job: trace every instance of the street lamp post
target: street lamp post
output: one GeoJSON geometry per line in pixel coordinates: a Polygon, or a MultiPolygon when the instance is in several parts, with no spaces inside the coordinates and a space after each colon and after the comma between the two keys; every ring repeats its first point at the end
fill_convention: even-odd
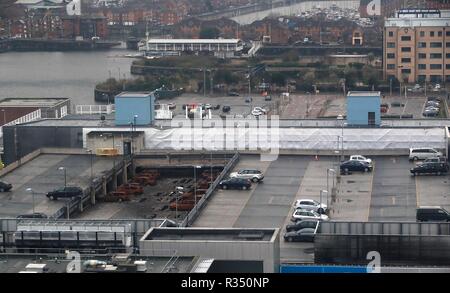
{"type": "Polygon", "coordinates": [[[66,168],[64,167],[59,167],[58,170],[63,171],[64,171],[64,186],[66,189],[67,185],[67,177],[66,168]]]}
{"type": "MultiPolygon", "coordinates": [[[[327,208],[329,205],[328,199],[329,185],[329,173],[337,174],[335,173],[337,172],[333,169],[328,168],[327,171],[327,208]]],[[[334,177],[333,175],[333,179],[332,190],[334,187],[334,177]]]]}
{"type": "Polygon", "coordinates": [[[199,169],[202,167],[197,165],[195,166],[194,167],[194,205],[196,210],[197,208],[197,179],[196,172],[197,174],[197,169],[199,169]]]}
{"type": "Polygon", "coordinates": [[[90,155],[90,182],[92,186],[93,180],[93,151],[91,150],[87,150],[87,151],[90,155]]]}
{"type": "Polygon", "coordinates": [[[31,193],[32,195],[33,213],[34,215],[35,211],[35,194],[32,188],[27,188],[26,191],[31,193]]]}
{"type": "Polygon", "coordinates": [[[177,222],[178,218],[178,196],[183,194],[184,190],[184,188],[182,187],[176,187],[177,192],[176,193],[176,200],[175,198],[176,203],[176,207],[175,211],[176,213],[175,218],[177,222]]]}

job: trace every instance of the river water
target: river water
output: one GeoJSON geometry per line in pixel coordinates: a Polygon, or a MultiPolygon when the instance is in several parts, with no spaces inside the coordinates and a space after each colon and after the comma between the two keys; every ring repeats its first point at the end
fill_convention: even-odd
{"type": "Polygon", "coordinates": [[[70,97],[72,105],[94,104],[94,89],[96,83],[104,81],[110,76],[117,79],[120,73],[121,78],[130,78],[130,67],[133,59],[124,57],[124,55],[138,53],[120,48],[106,51],[72,52],[9,52],[0,54],[0,99],[11,97],[70,97]]]}

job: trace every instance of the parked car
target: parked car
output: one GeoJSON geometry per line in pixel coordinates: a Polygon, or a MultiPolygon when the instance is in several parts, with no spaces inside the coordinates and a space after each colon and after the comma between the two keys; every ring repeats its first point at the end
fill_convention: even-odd
{"type": "Polygon", "coordinates": [[[33,213],[31,214],[26,214],[20,215],[15,218],[19,219],[46,219],[49,217],[46,214],[42,213],[33,213]]]}
{"type": "Polygon", "coordinates": [[[415,160],[413,161],[420,160],[424,160],[430,158],[437,157],[441,157],[442,155],[442,153],[432,148],[410,148],[409,160],[415,160]]]}
{"type": "Polygon", "coordinates": [[[245,103],[251,103],[252,102],[252,98],[251,97],[247,97],[246,99],[245,97],[245,103]]]}
{"type": "Polygon", "coordinates": [[[80,187],[61,187],[63,188],[56,189],[52,191],[48,192],[46,196],[51,200],[56,200],[59,198],[69,198],[79,196],[80,196],[84,193],[80,187]]]}
{"type": "Polygon", "coordinates": [[[8,183],[9,182],[0,181],[0,192],[7,192],[11,190],[12,188],[12,184],[8,183]]]}
{"type": "Polygon", "coordinates": [[[423,116],[426,117],[437,117],[439,114],[439,110],[429,109],[425,109],[423,113],[423,116]]]}
{"type": "Polygon", "coordinates": [[[365,157],[361,155],[351,155],[350,157],[350,161],[356,161],[365,162],[370,165],[372,165],[372,160],[369,158],[365,157]]]}
{"type": "Polygon", "coordinates": [[[264,113],[260,111],[253,109],[251,112],[251,113],[253,116],[258,117],[262,115],[264,115],[264,113]]]}
{"type": "Polygon", "coordinates": [[[271,95],[266,95],[264,99],[266,101],[271,101],[272,99],[271,95]]]}
{"type": "Polygon", "coordinates": [[[428,163],[424,163],[416,166],[415,167],[410,169],[411,174],[415,176],[422,174],[438,174],[436,175],[446,174],[448,171],[449,167],[447,163],[443,163],[429,162],[428,163]]]}
{"type": "Polygon", "coordinates": [[[239,178],[228,178],[230,179],[223,180],[219,183],[219,187],[223,189],[239,189],[246,190],[251,188],[251,181],[247,179],[239,178]]]}
{"type": "Polygon", "coordinates": [[[129,194],[138,195],[143,194],[144,191],[142,186],[140,184],[136,183],[127,183],[129,184],[124,184],[118,187],[117,190],[117,191],[122,192],[126,192],[124,193],[129,194]]]}
{"type": "Polygon", "coordinates": [[[416,220],[419,221],[450,221],[450,214],[448,211],[443,208],[439,206],[421,206],[417,208],[416,213],[416,220]]]}
{"type": "Polygon", "coordinates": [[[252,169],[243,169],[236,172],[234,172],[230,174],[230,177],[233,178],[239,178],[248,179],[254,182],[259,182],[263,180],[264,178],[264,176],[262,172],[258,170],[252,169]]]}
{"type": "Polygon", "coordinates": [[[254,107],[254,109],[253,110],[261,112],[264,114],[268,113],[267,112],[267,110],[261,107],[254,107]]]}
{"type": "Polygon", "coordinates": [[[354,161],[350,160],[342,163],[341,162],[340,169],[341,174],[348,174],[349,172],[358,171],[367,172],[372,171],[372,165],[365,162],[352,160],[354,161]]]}
{"type": "Polygon", "coordinates": [[[215,110],[219,110],[221,106],[220,104],[216,104],[218,105],[214,105],[212,109],[215,110]]]}
{"type": "Polygon", "coordinates": [[[432,106],[438,108],[440,107],[440,103],[436,101],[432,100],[430,100],[425,103],[425,107],[429,107],[432,106]]]}
{"type": "Polygon", "coordinates": [[[310,199],[298,199],[300,200],[296,200],[294,205],[296,209],[301,209],[312,210],[321,214],[325,213],[327,209],[327,205],[322,203],[319,203],[318,201],[310,199]]]}
{"type": "Polygon", "coordinates": [[[314,228],[303,228],[303,229],[296,231],[288,232],[284,234],[284,240],[288,242],[314,242],[315,230],[314,228]]]}
{"type": "Polygon", "coordinates": [[[381,103],[380,108],[381,113],[387,113],[389,108],[389,105],[387,104],[382,104],[381,103]]]}
{"type": "Polygon", "coordinates": [[[238,93],[234,91],[230,91],[228,94],[228,96],[239,96],[239,93],[238,93]]]}
{"type": "Polygon", "coordinates": [[[296,209],[293,214],[292,217],[292,221],[296,222],[300,220],[302,221],[305,220],[309,220],[328,221],[329,219],[329,217],[327,215],[323,214],[319,214],[316,212],[309,210],[296,209]]]}
{"type": "Polygon", "coordinates": [[[293,231],[297,231],[304,228],[313,228],[315,229],[318,223],[318,221],[316,220],[307,220],[303,221],[298,221],[295,223],[286,225],[286,231],[289,232],[293,231]]]}
{"type": "Polygon", "coordinates": [[[432,157],[434,158],[429,158],[422,162],[425,163],[447,163],[447,159],[444,157],[432,157]]]}
{"type": "Polygon", "coordinates": [[[430,97],[429,98],[428,96],[427,101],[430,101],[441,102],[441,99],[437,97],[433,96],[430,97]]]}
{"type": "Polygon", "coordinates": [[[230,112],[231,108],[230,106],[226,105],[224,105],[222,109],[222,111],[226,113],[229,112],[230,112]]]}
{"type": "Polygon", "coordinates": [[[440,108],[438,107],[432,106],[428,106],[424,109],[424,113],[426,111],[434,111],[439,112],[440,108]]]}

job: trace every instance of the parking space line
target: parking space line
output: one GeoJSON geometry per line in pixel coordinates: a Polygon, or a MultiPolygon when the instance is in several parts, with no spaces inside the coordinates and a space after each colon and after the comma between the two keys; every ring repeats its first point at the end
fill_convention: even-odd
{"type": "Polygon", "coordinates": [[[369,220],[370,216],[370,212],[372,201],[372,197],[373,183],[373,179],[374,177],[376,164],[374,160],[371,174],[371,178],[369,186],[370,189],[369,192],[370,199],[369,197],[369,202],[367,210],[367,223],[369,220]]]}
{"type": "Polygon", "coordinates": [[[420,194],[419,181],[416,175],[414,179],[415,180],[416,190],[416,197],[417,201],[416,202],[416,206],[419,207],[420,205],[420,194]]]}

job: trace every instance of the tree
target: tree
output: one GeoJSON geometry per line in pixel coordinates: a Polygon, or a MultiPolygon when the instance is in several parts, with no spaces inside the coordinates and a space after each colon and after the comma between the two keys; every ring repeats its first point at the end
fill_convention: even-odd
{"type": "Polygon", "coordinates": [[[202,28],[199,34],[199,38],[202,39],[215,39],[219,37],[220,33],[219,29],[215,27],[206,27],[202,28]]]}

